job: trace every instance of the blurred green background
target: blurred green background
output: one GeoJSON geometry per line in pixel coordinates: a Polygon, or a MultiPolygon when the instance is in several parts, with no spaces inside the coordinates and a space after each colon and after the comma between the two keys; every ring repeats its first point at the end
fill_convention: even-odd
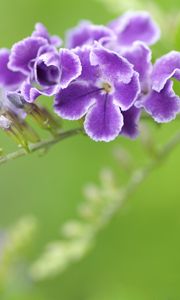
{"type": "MultiPolygon", "coordinates": [[[[67,271],[53,279],[43,281],[25,292],[14,294],[1,299],[24,300],[28,299],[41,300],[172,300],[180,300],[180,188],[179,181],[180,159],[180,149],[177,148],[164,164],[150,176],[119,213],[98,237],[96,247],[81,261],[70,267],[67,271]]],[[[39,220],[40,228],[31,255],[31,259],[35,259],[43,249],[45,244],[51,240],[59,238],[59,226],[67,220],[76,217],[76,207],[83,201],[82,188],[88,182],[98,182],[98,175],[103,166],[109,166],[113,168],[121,181],[123,176],[112,156],[112,149],[121,143],[131,150],[137,161],[141,162],[143,154],[139,140],[131,142],[121,138],[109,144],[101,143],[96,143],[85,137],[75,137],[55,145],[47,155],[40,157],[37,154],[14,161],[0,167],[0,227],[5,227],[16,222],[21,216],[32,214],[39,220]]],[[[0,0],[0,47],[9,47],[16,41],[28,35],[32,32],[35,22],[40,21],[46,25],[51,33],[59,34],[63,38],[65,30],[75,25],[81,19],[89,19],[96,23],[103,24],[117,16],[105,7],[102,2],[78,0],[30,0],[0,0]]],[[[158,129],[153,126],[153,132],[158,143],[165,141],[179,128],[179,120],[158,129]]],[[[179,0],[169,1],[159,0],[158,2],[161,8],[168,13],[173,9],[178,11],[180,7],[179,0]]],[[[0,138],[0,146],[7,145],[8,150],[11,145],[5,135],[1,133],[0,138]]],[[[17,291],[19,286],[18,278],[14,278],[17,291]]],[[[159,44],[158,49],[164,53],[164,48],[159,44]]]]}

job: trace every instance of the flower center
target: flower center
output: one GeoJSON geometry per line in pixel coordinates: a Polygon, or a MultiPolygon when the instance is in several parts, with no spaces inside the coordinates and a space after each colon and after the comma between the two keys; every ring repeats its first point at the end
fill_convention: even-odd
{"type": "Polygon", "coordinates": [[[37,77],[40,84],[41,85],[47,85],[49,86],[57,84],[59,79],[59,71],[57,67],[53,65],[47,66],[46,65],[44,62],[42,62],[37,65],[37,77]]]}
{"type": "Polygon", "coordinates": [[[107,93],[111,93],[112,91],[112,87],[109,83],[105,82],[102,84],[102,86],[103,90],[107,93]]]}

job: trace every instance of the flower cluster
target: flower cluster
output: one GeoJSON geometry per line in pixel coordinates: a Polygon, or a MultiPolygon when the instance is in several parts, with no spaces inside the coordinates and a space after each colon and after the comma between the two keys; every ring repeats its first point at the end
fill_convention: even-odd
{"type": "Polygon", "coordinates": [[[157,122],[168,122],[174,119],[180,111],[180,97],[174,93],[172,77],[180,81],[180,52],[172,51],[159,58],[153,65],[150,46],[157,42],[160,36],[160,30],[147,12],[128,12],[105,26],[95,25],[85,20],[67,33],[64,47],[62,47],[62,41],[59,37],[50,35],[45,27],[41,23],[36,24],[34,32],[28,37],[13,45],[12,50],[0,49],[0,85],[1,89],[0,110],[0,127],[6,127],[11,126],[5,113],[9,110],[23,119],[27,116],[24,107],[27,103],[32,103],[41,95],[54,97],[54,110],[62,119],[75,120],[83,119],[85,131],[89,137],[96,141],[111,141],[121,134],[134,139],[138,133],[138,124],[142,110],[146,112],[157,122]]]}

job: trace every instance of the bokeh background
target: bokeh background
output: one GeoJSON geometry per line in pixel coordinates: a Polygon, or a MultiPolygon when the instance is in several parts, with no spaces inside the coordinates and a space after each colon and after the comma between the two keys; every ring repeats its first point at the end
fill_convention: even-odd
{"type": "MultiPolygon", "coordinates": [[[[13,291],[1,296],[3,300],[53,300],[173,300],[180,300],[180,188],[179,181],[180,159],[180,149],[177,148],[163,165],[151,174],[147,181],[143,184],[111,222],[100,234],[97,239],[95,248],[81,261],[71,266],[62,274],[52,279],[46,280],[26,289],[22,287],[23,283],[14,278],[13,291]]],[[[77,136],[56,145],[47,155],[40,157],[36,154],[11,162],[0,167],[0,227],[5,228],[14,223],[21,217],[25,215],[34,215],[39,220],[39,228],[38,233],[30,253],[30,259],[36,259],[43,249],[45,244],[59,237],[59,228],[65,221],[76,216],[76,207],[83,201],[82,188],[88,182],[98,183],[99,173],[103,167],[110,166],[116,173],[121,183],[123,175],[112,156],[113,149],[120,144],[130,149],[137,162],[141,163],[144,154],[139,141],[131,142],[121,138],[111,143],[96,143],[87,138],[77,136]]],[[[98,24],[105,24],[111,19],[116,17],[114,6],[112,11],[101,2],[93,0],[86,1],[82,0],[30,0],[0,0],[0,47],[10,47],[14,42],[23,38],[31,33],[36,22],[41,21],[47,26],[50,32],[58,34],[63,38],[65,30],[76,25],[80,19],[89,19],[98,24]]],[[[160,129],[152,125],[152,129],[155,139],[159,144],[167,140],[179,127],[179,121],[175,121],[168,125],[164,125],[160,129]]],[[[179,0],[165,1],[159,0],[155,2],[164,13],[166,20],[171,12],[180,10],[179,0]]],[[[159,43],[156,49],[158,53],[165,53],[165,49],[170,48],[169,40],[172,36],[161,28],[166,38],[166,45],[159,43]]],[[[0,133],[0,146],[10,149],[14,146],[3,133],[0,133]]],[[[144,8],[149,5],[146,1],[138,4],[144,8]]],[[[180,47],[176,41],[176,51],[180,47]]]]}

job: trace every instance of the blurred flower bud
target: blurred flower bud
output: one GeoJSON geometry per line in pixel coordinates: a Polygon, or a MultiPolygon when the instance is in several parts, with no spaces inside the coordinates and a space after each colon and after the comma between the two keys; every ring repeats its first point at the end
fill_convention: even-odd
{"type": "Polygon", "coordinates": [[[1,115],[0,118],[0,128],[4,129],[5,130],[9,129],[11,127],[12,121],[7,118],[3,115],[1,115]]]}

